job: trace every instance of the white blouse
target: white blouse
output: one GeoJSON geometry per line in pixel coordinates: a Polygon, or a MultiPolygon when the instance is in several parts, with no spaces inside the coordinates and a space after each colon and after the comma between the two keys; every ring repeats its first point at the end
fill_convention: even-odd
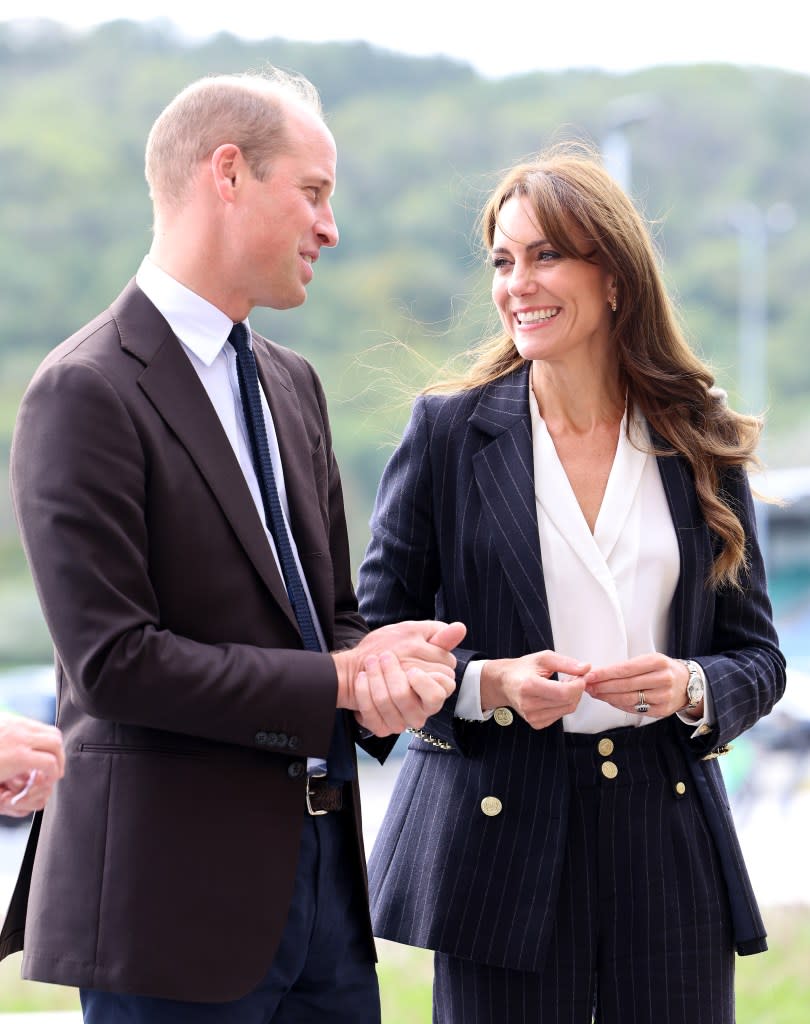
{"type": "MultiPolygon", "coordinates": [[[[598,667],[613,664],[639,655],[666,650],[672,604],[681,569],[677,539],[655,456],[649,452],[650,442],[646,421],[632,415],[628,437],[626,414],[621,425],[617,448],[593,535],[582,513],[529,385],[528,396],[532,430],[535,491],[540,548],[555,651],[598,667]]],[[[563,727],[568,732],[594,733],[621,726],[641,726],[657,720],[653,715],[621,711],[584,693],[574,714],[563,716],[563,727]]],[[[485,661],[471,661],[460,685],[455,715],[470,720],[488,719],[493,712],[480,709],[480,673],[485,661]]],[[[699,722],[683,718],[695,727],[713,718],[707,689],[705,715],[699,722]]]]}
{"type": "MultiPolygon", "coordinates": [[[[555,651],[599,668],[643,654],[666,649],[672,603],[680,571],[679,548],[656,459],[649,451],[650,443],[645,421],[635,417],[630,418],[630,437],[627,433],[627,413],[621,425],[617,448],[593,534],[581,510],[530,387],[529,394],[534,456],[534,475],[541,554],[555,651]]],[[[584,693],[575,712],[562,718],[565,731],[591,733],[622,726],[643,725],[655,720],[654,716],[621,711],[584,693]]]]}

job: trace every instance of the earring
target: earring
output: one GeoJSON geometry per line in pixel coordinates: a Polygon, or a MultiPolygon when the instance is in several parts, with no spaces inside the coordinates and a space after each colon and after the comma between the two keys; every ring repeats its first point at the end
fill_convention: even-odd
{"type": "Polygon", "coordinates": [[[615,294],[611,299],[609,303],[612,312],[616,314],[617,308],[617,302],[615,294]]]}

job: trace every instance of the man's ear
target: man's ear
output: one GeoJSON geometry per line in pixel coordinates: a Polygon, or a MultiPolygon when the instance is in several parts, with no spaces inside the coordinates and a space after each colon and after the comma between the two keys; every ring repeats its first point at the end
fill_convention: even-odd
{"type": "Polygon", "coordinates": [[[233,202],[242,176],[246,171],[246,166],[240,148],[234,144],[226,143],[218,147],[211,156],[209,164],[214,187],[220,199],[225,202],[233,202]]]}

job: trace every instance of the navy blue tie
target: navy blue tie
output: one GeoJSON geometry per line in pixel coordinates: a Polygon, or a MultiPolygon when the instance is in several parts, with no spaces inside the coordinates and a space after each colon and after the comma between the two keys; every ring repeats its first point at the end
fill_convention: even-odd
{"type": "MultiPolygon", "coordinates": [[[[270,454],[256,365],[247,329],[243,323],[235,323],[229,335],[229,341],[235,350],[238,381],[251,449],[252,459],[261,492],[266,524],[274,540],[284,582],[306,650],[322,651],[299,570],[295,560],[281,505],[270,454]]],[[[328,759],[328,777],[337,782],[353,778],[354,770],[342,712],[337,712],[328,759]]]]}

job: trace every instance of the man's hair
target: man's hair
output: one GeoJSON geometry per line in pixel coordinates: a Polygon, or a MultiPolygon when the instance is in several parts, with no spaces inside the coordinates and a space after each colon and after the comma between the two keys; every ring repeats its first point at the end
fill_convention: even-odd
{"type": "Polygon", "coordinates": [[[261,74],[221,75],[205,77],[187,86],[167,106],[157,118],[148,136],[145,158],[145,173],[153,204],[175,206],[183,203],[189,182],[196,168],[221,145],[229,143],[238,146],[253,175],[262,181],[266,176],[273,158],[284,152],[286,144],[286,112],[290,103],[306,107],[322,118],[322,105],[317,89],[306,77],[272,67],[261,74]]]}

